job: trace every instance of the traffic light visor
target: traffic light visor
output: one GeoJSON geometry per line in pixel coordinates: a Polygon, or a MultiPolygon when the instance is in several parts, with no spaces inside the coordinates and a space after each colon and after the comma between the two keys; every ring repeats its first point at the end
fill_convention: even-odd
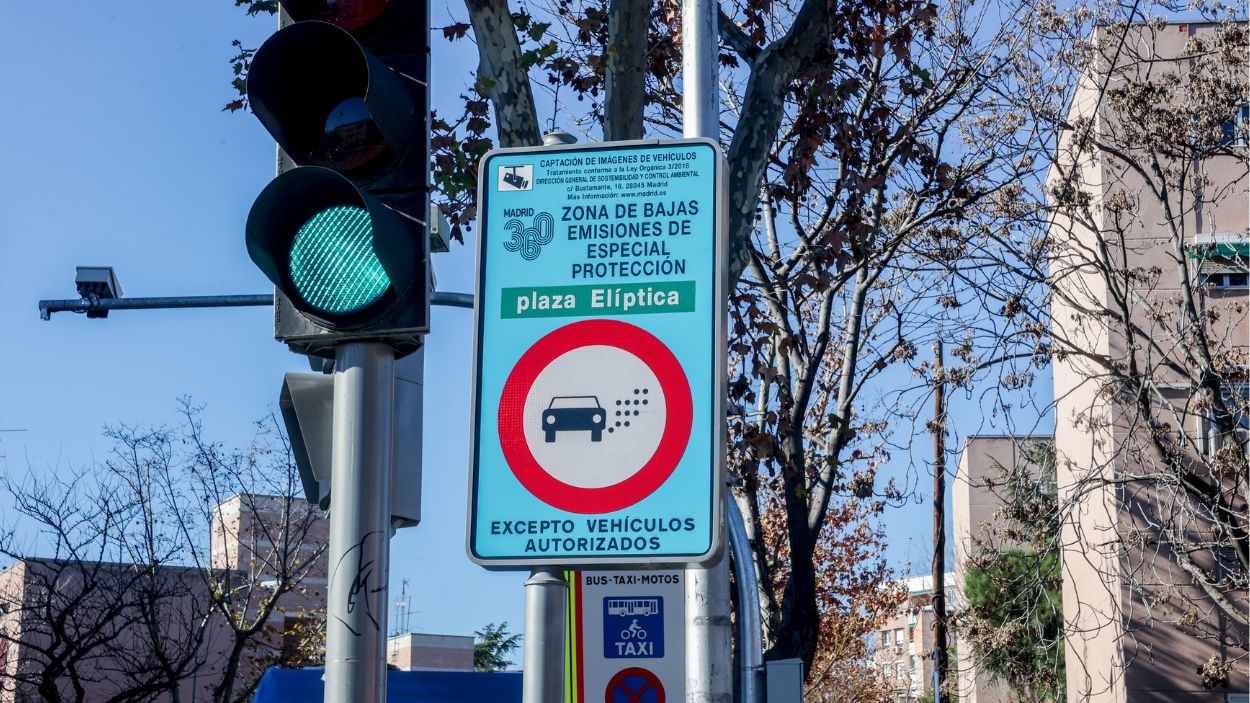
{"type": "Polygon", "coordinates": [[[368,326],[406,296],[415,286],[425,287],[424,226],[401,215],[358,188],[344,176],[324,167],[306,166],[282,173],[261,192],[249,213],[246,229],[246,244],[252,260],[300,311],[335,329],[356,329],[368,326]]]}
{"type": "Polygon", "coordinates": [[[298,229],[292,242],[289,263],[291,281],[302,298],[312,307],[333,315],[349,314],[366,308],[379,300],[390,288],[390,281],[374,251],[372,218],[364,208],[340,204],[318,212],[298,229]]]}
{"type": "Polygon", "coordinates": [[[248,78],[248,99],[256,116],[297,164],[326,166],[346,175],[366,186],[393,174],[414,147],[425,138],[424,132],[412,128],[418,121],[410,85],[342,28],[325,22],[313,21],[291,24],[268,39],[254,55],[248,78]]]}
{"type": "Polygon", "coordinates": [[[387,0],[285,0],[283,4],[289,14],[297,21],[316,20],[330,22],[350,32],[366,27],[377,20],[388,8],[391,3],[387,0]]]}

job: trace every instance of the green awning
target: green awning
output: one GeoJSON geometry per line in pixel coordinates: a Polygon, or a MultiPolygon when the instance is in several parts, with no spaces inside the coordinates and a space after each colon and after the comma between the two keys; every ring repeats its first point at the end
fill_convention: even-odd
{"type": "Polygon", "coordinates": [[[1243,242],[1210,242],[1185,245],[1191,259],[1240,259],[1244,260],[1250,258],[1250,241],[1243,242]]]}

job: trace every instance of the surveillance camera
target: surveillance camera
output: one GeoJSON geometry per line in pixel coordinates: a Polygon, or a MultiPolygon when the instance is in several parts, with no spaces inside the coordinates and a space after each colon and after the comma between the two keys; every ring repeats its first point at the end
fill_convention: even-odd
{"type": "MultiPolygon", "coordinates": [[[[90,298],[95,300],[117,298],[122,296],[122,292],[112,267],[103,266],[97,267],[79,266],[75,281],[79,295],[84,298],[90,298]]],[[[107,317],[108,310],[89,310],[86,316],[99,318],[107,317]]]]}

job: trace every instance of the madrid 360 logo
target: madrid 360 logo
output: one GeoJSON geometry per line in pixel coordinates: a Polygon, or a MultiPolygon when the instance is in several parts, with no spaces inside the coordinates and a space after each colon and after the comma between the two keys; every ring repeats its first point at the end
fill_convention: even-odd
{"type": "Polygon", "coordinates": [[[513,218],[506,221],[503,226],[510,238],[503,241],[503,246],[507,251],[519,253],[525,261],[535,261],[539,256],[543,246],[553,241],[554,235],[554,218],[550,213],[542,212],[535,215],[532,208],[513,208],[504,210],[504,216],[513,218]],[[530,217],[530,227],[526,225],[519,217],[530,217]]]}

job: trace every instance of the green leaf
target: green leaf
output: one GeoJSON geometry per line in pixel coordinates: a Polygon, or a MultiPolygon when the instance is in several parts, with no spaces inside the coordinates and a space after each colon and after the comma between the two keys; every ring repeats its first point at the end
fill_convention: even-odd
{"type": "Polygon", "coordinates": [[[528,33],[529,37],[534,41],[540,41],[550,27],[551,23],[535,23],[529,28],[528,33]]]}

